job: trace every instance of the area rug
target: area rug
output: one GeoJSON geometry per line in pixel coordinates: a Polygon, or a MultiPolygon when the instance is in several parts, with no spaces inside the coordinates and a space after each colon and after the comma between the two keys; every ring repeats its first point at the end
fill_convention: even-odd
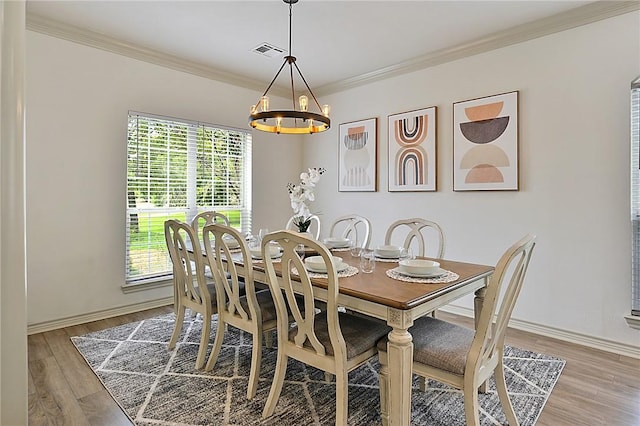
{"type": "MultiPolygon", "coordinates": [[[[71,338],[76,347],[108,391],[135,425],[333,425],[335,421],[335,383],[325,381],[324,373],[294,360],[289,360],[285,382],[274,416],[262,420],[261,415],[275,369],[276,349],[264,348],[259,387],[255,398],[250,401],[246,398],[251,352],[251,336],[232,327],[228,327],[218,362],[210,373],[194,369],[202,320],[187,317],[176,349],[170,352],[167,347],[174,321],[173,313],[71,338]]],[[[535,424],[565,364],[564,360],[508,346],[505,356],[506,374],[510,396],[521,425],[526,426],[535,424]]],[[[426,393],[418,390],[418,380],[414,377],[412,397],[412,425],[465,425],[463,399],[461,392],[430,380],[426,393]]],[[[349,374],[349,425],[381,425],[378,380],[379,363],[375,358],[349,374]]],[[[487,393],[479,395],[481,425],[507,424],[493,383],[490,379],[487,393]]]]}

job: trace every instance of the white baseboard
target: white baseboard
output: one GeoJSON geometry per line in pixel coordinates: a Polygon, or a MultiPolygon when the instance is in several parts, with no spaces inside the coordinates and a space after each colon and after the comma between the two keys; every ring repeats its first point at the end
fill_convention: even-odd
{"type": "MultiPolygon", "coordinates": [[[[633,358],[640,359],[640,347],[620,343],[595,337],[537,324],[530,322],[521,320],[511,319],[509,326],[512,328],[540,335],[605,351],[633,358]]],[[[471,318],[474,317],[473,309],[459,306],[447,305],[446,307],[438,309],[446,312],[471,318]]]]}
{"type": "Polygon", "coordinates": [[[159,299],[100,311],[85,314],[56,320],[27,325],[27,335],[50,331],[57,329],[86,323],[122,315],[124,315],[173,304],[173,297],[159,299]]]}

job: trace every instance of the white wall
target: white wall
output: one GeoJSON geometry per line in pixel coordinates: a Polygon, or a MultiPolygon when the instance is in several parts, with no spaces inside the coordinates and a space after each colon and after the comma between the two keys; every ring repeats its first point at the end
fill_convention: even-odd
{"type": "MultiPolygon", "coordinates": [[[[446,256],[457,260],[493,264],[510,244],[527,232],[537,233],[539,240],[524,289],[514,314],[515,319],[640,349],[640,334],[628,327],[622,317],[630,311],[629,130],[629,90],[631,80],[640,74],[639,12],[635,12],[546,37],[321,98],[332,106],[332,130],[308,138],[301,146],[298,139],[254,133],[254,228],[278,228],[291,215],[285,184],[295,180],[303,167],[320,166],[328,168],[317,189],[317,199],[310,207],[328,224],[333,217],[355,211],[368,216],[374,224],[373,245],[381,242],[386,226],[399,217],[420,216],[436,220],[443,226],[447,239],[446,256]],[[515,90],[520,91],[520,192],[452,192],[452,102],[515,90]],[[387,188],[387,115],[434,105],[438,107],[438,192],[388,193],[387,188]],[[336,172],[338,123],[378,116],[379,191],[375,193],[338,193],[336,172]]],[[[131,109],[246,128],[246,109],[260,94],[27,31],[27,139],[28,323],[35,324],[170,296],[169,289],[123,294],[120,289],[124,278],[125,144],[126,111],[131,109]]],[[[457,304],[470,309],[469,298],[457,304]]]]}
{"type": "MultiPolygon", "coordinates": [[[[630,313],[630,284],[631,278],[629,176],[629,118],[630,82],[640,74],[640,14],[635,12],[571,30],[322,98],[332,106],[332,128],[328,133],[311,137],[305,152],[305,164],[327,167],[328,171],[319,185],[313,210],[321,211],[326,222],[339,215],[354,212],[368,216],[373,222],[373,245],[381,243],[387,226],[397,218],[418,216],[434,220],[442,224],[446,237],[446,258],[494,265],[507,247],[529,231],[538,235],[538,242],[527,279],[514,313],[514,318],[640,348],[640,334],[626,325],[623,315],[630,313]],[[452,192],[452,102],[519,90],[520,160],[520,192],[452,192]],[[387,187],[387,115],[434,105],[438,107],[438,155],[437,192],[407,193],[388,193],[387,187]],[[338,123],[379,117],[378,148],[379,191],[375,193],[338,193],[336,172],[338,123]]],[[[471,309],[471,299],[465,299],[458,304],[471,309]]]]}
{"type": "MultiPolygon", "coordinates": [[[[82,315],[171,296],[171,288],[124,294],[120,287],[124,283],[126,184],[126,126],[128,109],[248,129],[246,119],[250,107],[261,94],[32,32],[27,32],[27,165],[28,325],[82,315]]],[[[255,132],[253,140],[253,188],[254,228],[283,225],[291,214],[286,187],[287,182],[297,177],[302,154],[302,145],[299,138],[273,136],[255,132]]]]}

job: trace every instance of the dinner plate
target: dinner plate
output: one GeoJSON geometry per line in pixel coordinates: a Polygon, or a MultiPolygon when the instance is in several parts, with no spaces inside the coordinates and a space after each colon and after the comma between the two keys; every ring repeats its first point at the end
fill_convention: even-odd
{"type": "Polygon", "coordinates": [[[340,242],[337,242],[333,243],[328,243],[327,245],[332,247],[330,248],[346,248],[350,247],[349,242],[344,243],[340,242]]]}
{"type": "Polygon", "coordinates": [[[237,240],[233,239],[234,240],[226,240],[225,238],[225,242],[230,250],[231,249],[239,248],[240,246],[237,240]]]}
{"type": "Polygon", "coordinates": [[[399,260],[399,256],[386,256],[382,255],[377,252],[375,252],[375,257],[382,259],[388,259],[399,260]]]}
{"type": "MultiPolygon", "coordinates": [[[[322,273],[327,273],[326,269],[320,269],[311,267],[307,265],[305,265],[306,269],[311,272],[322,273]]],[[[345,270],[350,266],[344,262],[336,266],[337,272],[340,272],[345,270]]]]}
{"type": "MultiPolygon", "coordinates": [[[[282,257],[282,252],[281,252],[276,255],[270,257],[273,259],[276,259],[282,257]]],[[[257,260],[261,260],[263,259],[262,256],[251,255],[252,258],[257,260]]]]}
{"type": "Polygon", "coordinates": [[[429,273],[422,274],[416,273],[406,272],[398,268],[397,271],[401,274],[409,277],[420,278],[432,278],[439,277],[447,273],[447,271],[441,268],[437,271],[429,273]]]}

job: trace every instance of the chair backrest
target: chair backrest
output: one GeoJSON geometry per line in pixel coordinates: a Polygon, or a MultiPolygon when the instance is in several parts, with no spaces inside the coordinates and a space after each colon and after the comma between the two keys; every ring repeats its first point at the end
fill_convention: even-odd
{"type": "Polygon", "coordinates": [[[200,236],[200,229],[204,228],[204,226],[209,225],[215,223],[221,223],[228,226],[231,225],[227,216],[221,213],[214,211],[205,211],[196,215],[191,222],[191,226],[195,229],[196,235],[200,236]]]}
{"type": "Polygon", "coordinates": [[[390,225],[385,234],[385,244],[392,244],[396,235],[405,235],[402,231],[407,231],[405,238],[400,245],[406,248],[412,247],[412,243],[415,238],[418,248],[413,254],[417,256],[431,256],[437,258],[442,258],[444,254],[444,235],[440,226],[435,222],[420,218],[410,218],[396,221],[390,225]],[[428,240],[433,240],[437,241],[437,250],[432,253],[427,250],[430,246],[435,246],[435,244],[427,244],[428,240]],[[403,228],[409,228],[408,230],[403,228]]]}
{"type": "MultiPolygon", "coordinates": [[[[311,215],[308,219],[312,222],[308,230],[308,231],[317,241],[320,237],[321,225],[320,218],[316,215],[311,215]]],[[[294,220],[299,216],[293,216],[289,218],[285,227],[286,230],[292,230],[297,231],[297,230],[294,224],[294,220]]]]}
{"type": "Polygon", "coordinates": [[[204,273],[204,260],[201,247],[194,229],[188,224],[174,220],[166,220],[164,226],[165,234],[165,238],[172,262],[177,297],[184,297],[193,302],[202,305],[208,306],[211,302],[210,296],[208,291],[196,291],[196,287],[202,289],[206,289],[206,279],[204,273]]]}
{"type": "Polygon", "coordinates": [[[214,223],[203,227],[203,238],[207,262],[213,274],[216,288],[218,312],[225,311],[244,320],[255,319],[261,322],[260,313],[256,299],[251,256],[246,241],[238,231],[230,226],[214,223]],[[244,292],[241,292],[241,283],[236,264],[231,259],[234,254],[229,246],[230,242],[233,247],[239,247],[243,265],[248,265],[244,269],[244,292]],[[249,312],[244,309],[239,301],[240,297],[245,296],[245,291],[248,302],[249,312]]]}
{"type": "Polygon", "coordinates": [[[268,243],[274,242],[279,244],[283,250],[280,264],[281,270],[281,279],[274,268],[274,261],[266,255],[265,265],[268,277],[268,283],[273,296],[277,314],[279,343],[287,340],[287,331],[289,327],[289,313],[291,313],[297,326],[298,333],[293,339],[296,346],[302,348],[306,342],[314,349],[309,349],[309,353],[321,357],[326,356],[326,349],[320,342],[315,333],[314,325],[315,317],[315,306],[314,289],[303,262],[296,249],[301,245],[317,253],[323,259],[327,269],[327,314],[328,332],[336,360],[346,362],[346,349],[344,339],[340,330],[337,305],[338,287],[338,277],[332,254],[325,246],[299,233],[284,230],[268,234],[262,242],[263,254],[268,243]],[[295,288],[304,298],[304,312],[302,312],[296,300],[295,288]]]}
{"type": "MultiPolygon", "coordinates": [[[[487,364],[495,364],[502,355],[506,330],[525,277],[535,244],[536,236],[529,234],[522,238],[508,249],[499,260],[487,286],[479,318],[476,327],[476,334],[468,355],[466,368],[470,368],[474,371],[487,364]],[[499,298],[504,286],[504,294],[499,298]]],[[[493,371],[492,367],[487,371],[493,371]]]]}
{"type": "Polygon", "coordinates": [[[355,240],[361,248],[368,248],[371,237],[371,225],[369,220],[362,216],[354,214],[346,215],[338,218],[332,223],[329,234],[330,237],[337,237],[355,239],[355,240]],[[336,234],[340,231],[340,234],[336,234]]]}

